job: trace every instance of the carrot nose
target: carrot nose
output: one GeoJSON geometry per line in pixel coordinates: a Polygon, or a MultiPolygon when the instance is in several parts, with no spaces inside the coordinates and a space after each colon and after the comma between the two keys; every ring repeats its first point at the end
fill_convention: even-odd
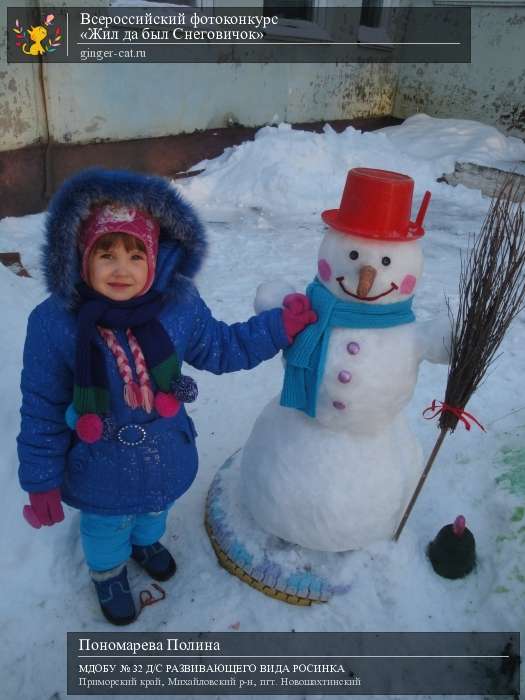
{"type": "Polygon", "coordinates": [[[361,268],[359,272],[359,281],[357,289],[357,296],[362,297],[366,297],[368,293],[372,287],[378,270],[371,266],[367,265],[361,268]]]}

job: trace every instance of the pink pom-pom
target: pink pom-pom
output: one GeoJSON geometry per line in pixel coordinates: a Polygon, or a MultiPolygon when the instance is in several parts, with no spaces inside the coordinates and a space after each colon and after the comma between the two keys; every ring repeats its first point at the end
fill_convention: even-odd
{"type": "Polygon", "coordinates": [[[166,418],[175,416],[179,410],[182,403],[172,395],[164,392],[158,392],[155,397],[154,405],[159,415],[166,418]]]}
{"type": "Polygon", "coordinates": [[[81,415],[76,424],[76,431],[78,436],[83,442],[90,443],[94,443],[101,439],[103,432],[103,423],[100,417],[96,414],[92,413],[81,415]]]}

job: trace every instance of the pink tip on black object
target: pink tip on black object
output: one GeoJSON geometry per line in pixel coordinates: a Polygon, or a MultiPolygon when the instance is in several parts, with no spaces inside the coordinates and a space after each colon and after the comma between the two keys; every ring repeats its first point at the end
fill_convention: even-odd
{"type": "Polygon", "coordinates": [[[454,522],[453,527],[453,531],[456,536],[461,537],[463,536],[466,526],[466,521],[463,515],[458,515],[454,522]]]}
{"type": "Polygon", "coordinates": [[[454,522],[443,527],[432,542],[428,545],[427,554],[435,572],[441,576],[451,579],[463,578],[474,569],[476,562],[475,540],[473,535],[466,525],[466,521],[464,515],[458,515],[454,522]]]}

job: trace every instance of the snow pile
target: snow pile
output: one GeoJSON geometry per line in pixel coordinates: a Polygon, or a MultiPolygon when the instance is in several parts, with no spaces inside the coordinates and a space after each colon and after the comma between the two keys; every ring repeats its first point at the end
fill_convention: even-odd
{"type": "MultiPolygon", "coordinates": [[[[19,252],[24,266],[31,276],[40,277],[40,253],[43,240],[45,213],[21,217],[8,217],[0,220],[0,252],[19,252]]],[[[44,288],[40,292],[44,294],[44,288]]]]}
{"type": "Polygon", "coordinates": [[[427,161],[432,160],[436,167],[447,173],[453,171],[455,162],[469,162],[485,165],[495,165],[500,161],[509,162],[525,160],[525,143],[520,139],[504,135],[494,127],[470,120],[448,119],[436,119],[424,114],[416,114],[398,126],[383,128],[382,132],[399,151],[417,160],[427,161]]]}
{"type": "Polygon", "coordinates": [[[488,163],[525,159],[525,144],[518,139],[504,136],[493,127],[471,121],[451,119],[434,119],[422,113],[408,119],[401,125],[364,133],[350,127],[338,135],[328,124],[321,134],[295,130],[288,124],[264,127],[257,132],[253,141],[229,148],[218,158],[195,165],[193,170],[206,169],[200,176],[179,183],[187,196],[200,207],[220,212],[234,208],[251,208],[282,216],[305,219],[318,216],[319,211],[339,206],[342,184],[348,170],[355,167],[371,167],[408,173],[415,179],[417,196],[421,196],[427,188],[435,194],[442,189],[450,200],[464,202],[467,196],[474,204],[480,196],[474,192],[458,195],[444,184],[435,183],[437,178],[453,171],[455,162],[461,160],[488,163]]]}

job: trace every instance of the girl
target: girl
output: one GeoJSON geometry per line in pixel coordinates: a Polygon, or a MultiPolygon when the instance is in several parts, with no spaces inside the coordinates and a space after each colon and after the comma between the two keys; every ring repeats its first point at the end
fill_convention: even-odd
{"type": "Polygon", "coordinates": [[[197,473],[196,431],[183,405],[197,396],[195,382],[181,374],[182,361],[217,374],[253,368],[289,345],[296,334],[317,318],[304,295],[286,296],[282,308],[266,311],[244,322],[228,325],[214,319],[191,281],[201,265],[207,246],[203,228],[194,211],[168,182],[158,177],[93,169],[82,172],[65,183],[49,204],[43,261],[50,296],[29,314],[21,387],[22,391],[21,426],[18,442],[20,484],[29,494],[30,505],[24,508],[24,516],[34,527],[59,523],[64,517],[61,501],[80,510],[81,542],[104,616],[118,626],[132,622],[137,616],[127,577],[126,561],[131,557],[156,580],[168,580],[175,572],[175,560],[159,540],[164,533],[169,507],[189,488],[197,473]]]}

